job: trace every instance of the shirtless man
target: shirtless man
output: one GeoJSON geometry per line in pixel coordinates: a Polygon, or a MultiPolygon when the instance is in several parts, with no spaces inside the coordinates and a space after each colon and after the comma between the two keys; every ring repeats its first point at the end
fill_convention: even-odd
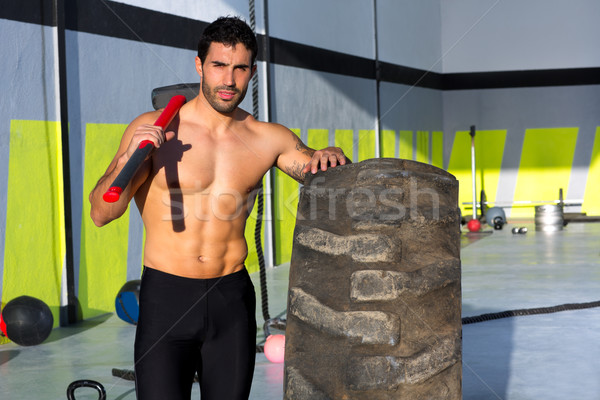
{"type": "Polygon", "coordinates": [[[153,125],[160,111],[146,113],[135,119],[125,131],[116,155],[90,195],[91,217],[97,226],[102,226],[119,217],[126,211],[129,201],[134,198],[142,217],[146,232],[139,318],[135,342],[136,391],[139,399],[189,400],[194,373],[199,373],[202,400],[231,400],[248,398],[254,369],[256,330],[254,289],[244,265],[248,249],[244,236],[245,225],[256,187],[270,168],[276,166],[298,181],[303,182],[305,175],[350,162],[338,147],[316,151],[305,146],[293,132],[278,124],[259,122],[238,106],[244,97],[250,80],[256,70],[255,61],[257,50],[256,38],[249,27],[238,18],[220,18],[205,29],[198,46],[196,68],[201,80],[201,90],[198,96],[183,106],[178,115],[165,131],[153,125]],[[151,140],[157,148],[144,163],[117,203],[104,203],[102,196],[142,140],[151,140]]]}

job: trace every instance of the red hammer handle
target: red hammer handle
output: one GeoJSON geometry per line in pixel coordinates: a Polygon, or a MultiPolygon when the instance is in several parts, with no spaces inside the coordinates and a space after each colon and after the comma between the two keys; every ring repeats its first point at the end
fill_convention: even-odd
{"type": "MultiPolygon", "coordinates": [[[[113,203],[120,199],[120,195],[131,180],[146,158],[154,148],[153,141],[145,140],[140,142],[137,148],[113,182],[111,186],[103,196],[103,198],[106,202],[113,203]]],[[[153,125],[161,127],[164,131],[186,101],[185,95],[177,95],[172,97],[167,105],[153,125]]]]}

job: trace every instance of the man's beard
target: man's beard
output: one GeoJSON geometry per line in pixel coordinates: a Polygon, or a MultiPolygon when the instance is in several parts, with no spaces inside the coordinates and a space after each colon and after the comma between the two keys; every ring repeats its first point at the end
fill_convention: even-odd
{"type": "Polygon", "coordinates": [[[233,112],[243,100],[246,94],[247,88],[241,92],[239,89],[226,86],[220,86],[213,89],[206,84],[205,84],[203,79],[201,86],[203,95],[212,107],[218,112],[227,114],[233,112]],[[234,92],[237,94],[229,101],[224,101],[219,97],[217,93],[220,90],[224,90],[234,92]]]}

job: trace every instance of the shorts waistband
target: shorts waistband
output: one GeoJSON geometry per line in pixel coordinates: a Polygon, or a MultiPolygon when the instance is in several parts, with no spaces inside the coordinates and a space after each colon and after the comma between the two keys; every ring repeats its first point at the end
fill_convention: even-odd
{"type": "Polygon", "coordinates": [[[230,274],[219,277],[203,279],[205,278],[191,278],[172,274],[162,271],[146,266],[144,266],[143,274],[145,275],[149,274],[153,276],[159,277],[164,280],[182,282],[186,282],[192,284],[209,284],[207,285],[231,282],[249,278],[249,274],[245,266],[240,270],[230,274]]]}

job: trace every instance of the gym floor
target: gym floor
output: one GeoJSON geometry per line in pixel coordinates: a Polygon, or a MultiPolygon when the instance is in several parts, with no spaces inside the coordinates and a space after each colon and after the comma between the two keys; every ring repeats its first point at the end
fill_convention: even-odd
{"type": "MultiPolygon", "coordinates": [[[[463,325],[463,398],[475,400],[488,399],[534,400],[570,399],[585,400],[600,399],[600,307],[505,318],[463,325]]],[[[586,303],[600,300],[600,223],[571,223],[562,231],[551,233],[536,232],[532,222],[506,225],[503,230],[493,231],[487,226],[488,233],[462,233],[462,268],[463,318],[508,310],[548,307],[570,303],[586,303]],[[513,226],[527,226],[527,234],[512,234],[513,226]]],[[[99,381],[106,388],[108,400],[135,399],[134,382],[111,376],[113,368],[132,369],[134,327],[118,319],[115,314],[108,314],[70,327],[54,329],[50,337],[40,346],[20,347],[12,343],[0,345],[0,398],[13,400],[28,399],[66,399],[66,387],[74,380],[89,379],[99,381]]],[[[283,396],[283,364],[271,364],[263,354],[257,354],[255,376],[251,396],[255,400],[280,400],[283,396]]],[[[267,270],[270,316],[274,317],[285,313],[289,265],[267,270]]],[[[94,389],[82,388],[75,391],[76,400],[99,398],[94,389]]],[[[257,289],[257,317],[262,327],[259,278],[257,273],[252,275],[257,289]]],[[[200,398],[197,384],[193,391],[193,398],[200,398]]],[[[260,329],[257,341],[265,340],[260,329]]]]}

